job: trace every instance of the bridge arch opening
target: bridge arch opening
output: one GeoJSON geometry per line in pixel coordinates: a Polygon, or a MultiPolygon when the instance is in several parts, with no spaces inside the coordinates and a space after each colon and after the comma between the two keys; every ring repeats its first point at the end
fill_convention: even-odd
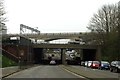
{"type": "Polygon", "coordinates": [[[37,64],[42,64],[43,52],[43,48],[33,48],[34,58],[33,56],[34,60],[34,63],[37,64]]]}
{"type": "Polygon", "coordinates": [[[50,43],[53,44],[51,43],[56,44],[66,44],[71,40],[69,39],[56,39],[48,42],[50,43]]]}
{"type": "Polygon", "coordinates": [[[96,51],[98,50],[94,49],[83,49],[83,59],[81,60],[86,61],[92,61],[96,60],[96,51]]]}

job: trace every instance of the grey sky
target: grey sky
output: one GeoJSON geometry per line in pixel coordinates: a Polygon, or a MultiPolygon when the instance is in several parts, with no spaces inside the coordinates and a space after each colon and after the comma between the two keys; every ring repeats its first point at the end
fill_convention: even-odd
{"type": "Polygon", "coordinates": [[[120,0],[5,0],[5,9],[7,13],[6,15],[9,21],[7,22],[6,23],[8,29],[8,33],[19,33],[19,30],[20,24],[24,24],[29,26],[32,27],[38,27],[38,28],[42,33],[46,33],[46,32],[50,33],[57,32],[86,32],[87,30],[86,26],[88,25],[90,18],[94,15],[92,14],[97,13],[97,11],[102,5],[107,4],[116,3],[120,0]]]}

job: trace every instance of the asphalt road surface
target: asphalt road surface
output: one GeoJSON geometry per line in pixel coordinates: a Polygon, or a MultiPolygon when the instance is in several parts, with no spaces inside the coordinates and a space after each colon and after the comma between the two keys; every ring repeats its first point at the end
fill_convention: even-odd
{"type": "MultiPolygon", "coordinates": [[[[53,65],[40,65],[38,66],[24,70],[11,75],[5,78],[30,78],[28,79],[33,78],[65,78],[63,79],[67,78],[70,80],[72,78],[73,80],[77,79],[78,80],[79,78],[83,78],[79,80],[89,80],[79,75],[77,75],[68,71],[67,71],[60,66],[56,65],[55,66],[53,65]]],[[[97,78],[95,77],[100,78],[108,78],[107,80],[110,78],[116,78],[120,77],[120,75],[117,73],[110,72],[109,70],[105,71],[107,70],[101,70],[88,68],[81,66],[71,66],[71,67],[75,68],[79,71],[83,73],[85,72],[85,75],[82,76],[89,75],[87,76],[91,75],[90,78],[97,78]]]]}
{"type": "MultiPolygon", "coordinates": [[[[120,73],[115,73],[111,72],[108,70],[102,70],[89,68],[81,66],[70,66],[76,68],[79,70],[82,70],[87,72],[87,74],[92,74],[96,76],[96,77],[107,78],[120,78],[120,73]]],[[[94,78],[94,77],[93,76],[93,78],[94,78]]]]}
{"type": "Polygon", "coordinates": [[[51,65],[42,65],[35,67],[24,70],[9,76],[6,78],[80,78],[80,76],[77,76],[67,71],[56,65],[57,66],[51,65]]]}

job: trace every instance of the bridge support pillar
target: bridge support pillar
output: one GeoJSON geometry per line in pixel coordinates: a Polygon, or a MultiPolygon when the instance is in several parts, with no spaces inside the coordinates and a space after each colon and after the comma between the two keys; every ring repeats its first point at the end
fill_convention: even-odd
{"type": "Polygon", "coordinates": [[[80,57],[81,51],[81,49],[75,49],[76,53],[77,51],[77,56],[80,57]]]}
{"type": "Polygon", "coordinates": [[[79,65],[81,62],[81,48],[80,50],[79,48],[74,50],[77,52],[76,56],[76,60],[79,65]]]}
{"type": "Polygon", "coordinates": [[[98,47],[96,53],[96,60],[101,61],[101,49],[102,48],[98,47]]]}
{"type": "Polygon", "coordinates": [[[83,51],[84,50],[80,49],[80,57],[82,61],[83,59],[83,51]]]}
{"type": "Polygon", "coordinates": [[[66,62],[66,57],[65,52],[66,50],[65,49],[61,49],[61,56],[62,64],[64,65],[68,64],[66,62]]]}

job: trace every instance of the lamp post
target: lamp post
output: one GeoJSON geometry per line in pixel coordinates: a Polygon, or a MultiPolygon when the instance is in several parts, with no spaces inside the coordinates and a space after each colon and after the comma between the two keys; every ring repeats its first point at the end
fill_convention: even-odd
{"type": "Polygon", "coordinates": [[[16,45],[17,49],[17,51],[18,63],[19,69],[21,69],[21,56],[19,54],[19,49],[18,45],[16,45]]]}
{"type": "Polygon", "coordinates": [[[21,69],[21,57],[19,55],[18,59],[19,57],[19,63],[18,61],[19,65],[19,69],[21,69]]]}
{"type": "Polygon", "coordinates": [[[22,67],[23,61],[24,51],[22,49],[20,52],[19,62],[20,70],[22,67]]]}

